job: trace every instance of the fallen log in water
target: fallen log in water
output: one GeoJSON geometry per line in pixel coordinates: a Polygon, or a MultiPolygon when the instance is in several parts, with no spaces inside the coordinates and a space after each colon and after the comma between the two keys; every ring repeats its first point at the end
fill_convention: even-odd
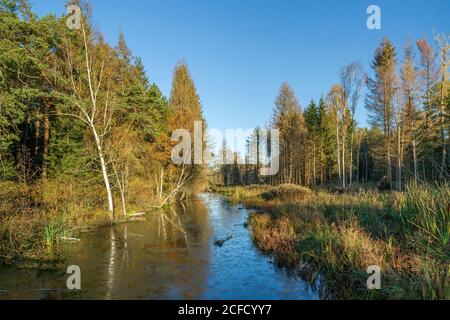
{"type": "Polygon", "coordinates": [[[140,212],[142,213],[137,213],[131,214],[128,216],[129,218],[132,217],[141,217],[146,215],[146,213],[144,212],[140,212]]]}
{"type": "Polygon", "coordinates": [[[234,238],[233,237],[232,235],[230,236],[226,239],[222,240],[216,240],[214,243],[216,246],[221,247],[223,246],[225,242],[230,240],[234,238]]]}
{"type": "Polygon", "coordinates": [[[72,242],[77,242],[81,241],[81,240],[77,238],[67,237],[63,237],[59,238],[63,241],[72,242]]]}
{"type": "Polygon", "coordinates": [[[138,217],[129,217],[127,221],[130,222],[142,222],[146,221],[146,218],[145,217],[141,217],[137,216],[138,217]]]}

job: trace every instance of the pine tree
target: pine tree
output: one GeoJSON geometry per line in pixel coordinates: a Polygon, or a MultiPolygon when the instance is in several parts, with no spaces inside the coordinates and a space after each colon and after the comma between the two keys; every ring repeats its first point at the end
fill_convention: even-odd
{"type": "Polygon", "coordinates": [[[417,41],[417,45],[420,55],[420,76],[422,91],[422,102],[424,114],[423,118],[421,122],[420,131],[421,139],[420,154],[422,162],[423,177],[425,180],[432,179],[436,176],[436,156],[435,151],[438,141],[438,137],[435,130],[435,122],[436,118],[435,107],[435,91],[434,89],[437,82],[437,74],[435,57],[435,53],[433,48],[425,38],[417,41]]]}
{"type": "Polygon", "coordinates": [[[304,140],[306,132],[303,115],[302,116],[301,108],[293,91],[287,83],[282,83],[279,93],[276,99],[271,124],[272,127],[280,130],[280,171],[276,178],[279,183],[297,183],[302,184],[301,176],[304,172],[302,167],[304,164],[304,160],[303,156],[300,152],[304,146],[304,140]]]}
{"type": "Polygon", "coordinates": [[[410,168],[413,175],[413,178],[416,182],[419,177],[419,173],[417,149],[418,141],[418,126],[420,119],[419,111],[417,107],[418,99],[418,73],[414,64],[413,45],[409,42],[405,50],[403,66],[401,68],[401,87],[404,103],[404,128],[407,146],[405,159],[410,159],[413,161],[406,167],[410,168]]]}
{"type": "Polygon", "coordinates": [[[319,144],[318,137],[320,126],[320,119],[319,110],[317,106],[313,100],[312,100],[309,105],[305,108],[304,113],[303,112],[307,130],[307,157],[309,164],[307,165],[309,169],[308,171],[312,173],[312,179],[307,179],[308,182],[312,180],[312,184],[316,186],[317,178],[317,172],[318,158],[317,154],[319,149],[319,144]]]}
{"type": "Polygon", "coordinates": [[[448,74],[448,69],[450,62],[450,42],[449,44],[450,35],[443,34],[435,36],[435,40],[438,46],[439,62],[439,73],[440,77],[438,87],[438,99],[437,103],[438,107],[438,117],[437,121],[440,140],[440,149],[441,154],[440,169],[439,179],[443,180],[449,176],[448,152],[449,126],[449,111],[446,107],[446,101],[448,97],[450,88],[448,74]]]}
{"type": "MultiPolygon", "coordinates": [[[[196,121],[202,123],[202,137],[204,137],[206,130],[206,122],[204,118],[201,103],[195,85],[188,68],[187,64],[183,63],[179,63],[176,67],[174,73],[173,80],[169,102],[169,107],[168,124],[169,134],[175,130],[180,129],[185,129],[189,131],[191,135],[193,144],[191,152],[193,162],[199,155],[195,155],[194,140],[194,125],[196,121]]],[[[206,180],[206,165],[195,164],[187,166],[188,170],[189,183],[186,184],[184,191],[189,193],[194,192],[203,188],[206,180]]],[[[196,141],[202,145],[202,151],[206,146],[205,141],[196,141]]],[[[197,161],[204,159],[196,159],[197,161]]],[[[203,154],[200,156],[203,158],[203,154]]]]}
{"type": "Polygon", "coordinates": [[[338,138],[335,134],[335,124],[336,122],[334,113],[331,105],[322,97],[319,102],[319,110],[321,122],[320,123],[320,129],[319,133],[321,137],[321,143],[322,157],[320,162],[322,163],[323,167],[322,171],[323,179],[329,182],[333,181],[335,175],[337,175],[337,158],[335,158],[336,152],[335,152],[338,141],[337,138],[338,138]]]}
{"type": "Polygon", "coordinates": [[[384,158],[386,187],[391,189],[392,183],[392,146],[393,124],[393,108],[394,100],[398,86],[397,84],[396,65],[396,53],[394,45],[385,37],[376,51],[372,67],[375,73],[375,78],[367,80],[370,92],[366,99],[366,108],[370,111],[371,124],[383,130],[384,139],[383,158],[384,158]]]}

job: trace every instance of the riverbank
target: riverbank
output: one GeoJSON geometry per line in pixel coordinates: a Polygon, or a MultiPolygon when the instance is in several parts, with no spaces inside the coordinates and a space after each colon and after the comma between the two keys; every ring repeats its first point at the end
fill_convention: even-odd
{"type": "Polygon", "coordinates": [[[389,193],[367,192],[351,194],[334,194],[324,191],[316,191],[291,185],[278,187],[260,186],[219,188],[215,190],[226,195],[232,203],[241,203],[250,208],[258,209],[258,213],[252,214],[249,219],[256,245],[262,250],[274,255],[278,265],[287,266],[302,266],[301,273],[303,277],[313,282],[320,275],[322,286],[322,298],[355,299],[450,299],[450,214],[449,210],[450,196],[449,186],[411,186],[403,193],[389,193]],[[380,266],[382,271],[382,290],[367,291],[366,282],[369,276],[366,272],[368,267],[375,265],[380,266]]]}
{"type": "MultiPolygon", "coordinates": [[[[19,268],[54,269],[59,261],[59,250],[61,242],[77,242],[80,235],[85,232],[107,226],[112,224],[105,206],[102,186],[88,181],[48,181],[48,182],[32,185],[28,185],[10,182],[0,182],[0,264],[14,265],[19,268]]],[[[134,187],[134,192],[129,198],[128,212],[132,213],[145,211],[153,205],[151,193],[137,192],[138,188],[134,187]]],[[[114,223],[124,221],[125,217],[119,212],[114,223]]],[[[120,200],[116,199],[116,208],[121,206],[120,200]]]]}

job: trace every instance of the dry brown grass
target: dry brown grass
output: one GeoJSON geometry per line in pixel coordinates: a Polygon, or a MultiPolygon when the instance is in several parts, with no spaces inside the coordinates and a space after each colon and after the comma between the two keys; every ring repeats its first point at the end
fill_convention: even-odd
{"type": "Polygon", "coordinates": [[[263,195],[273,188],[265,187],[254,188],[248,191],[244,188],[224,189],[235,203],[239,202],[264,212],[250,215],[250,224],[255,242],[261,249],[274,255],[280,264],[291,266],[303,265],[309,274],[301,273],[314,280],[319,272],[322,276],[324,297],[338,298],[441,299],[450,299],[450,252],[449,248],[450,214],[447,209],[450,198],[449,186],[412,186],[405,192],[380,193],[372,191],[363,193],[333,194],[323,191],[310,192],[294,201],[290,200],[281,201],[279,197],[273,197],[265,201],[263,195]],[[383,274],[383,289],[379,291],[368,291],[365,285],[368,276],[366,272],[366,268],[373,265],[381,266],[383,274]]]}
{"type": "Polygon", "coordinates": [[[17,261],[53,258],[53,250],[62,237],[78,236],[86,227],[103,225],[109,222],[107,212],[103,209],[102,194],[101,188],[95,185],[81,188],[69,182],[62,184],[55,182],[49,182],[28,186],[6,182],[1,184],[0,193],[0,253],[1,261],[8,263],[17,263],[17,261]]]}
{"type": "Polygon", "coordinates": [[[307,188],[291,184],[283,184],[278,186],[272,187],[268,190],[262,193],[261,192],[261,196],[265,201],[279,200],[283,202],[292,202],[303,201],[307,196],[311,194],[311,190],[307,188]]]}

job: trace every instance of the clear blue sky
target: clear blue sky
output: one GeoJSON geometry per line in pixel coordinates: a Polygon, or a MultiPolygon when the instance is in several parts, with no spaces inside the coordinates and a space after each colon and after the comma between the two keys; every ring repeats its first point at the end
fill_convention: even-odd
{"type": "MultiPolygon", "coordinates": [[[[295,91],[303,108],[312,98],[317,99],[328,91],[333,83],[337,82],[339,70],[343,65],[355,61],[361,61],[368,72],[375,48],[384,36],[388,36],[401,52],[408,36],[417,39],[426,34],[431,41],[432,33],[450,32],[450,0],[284,0],[92,0],[94,21],[111,44],[115,44],[121,28],[134,55],[142,57],[151,80],[157,83],[165,94],[169,95],[173,69],[178,60],[185,60],[189,66],[203,104],[204,110],[209,126],[217,129],[236,128],[248,129],[258,125],[264,125],[271,114],[274,100],[280,85],[284,81],[288,81],[295,91]],[[369,31],[366,26],[367,15],[366,10],[370,4],[380,5],[382,12],[382,30],[369,31]]],[[[49,13],[61,14],[65,12],[65,0],[34,0],[34,7],[40,16],[49,13]]],[[[366,113],[361,102],[357,116],[360,125],[366,125],[366,113]]]]}

